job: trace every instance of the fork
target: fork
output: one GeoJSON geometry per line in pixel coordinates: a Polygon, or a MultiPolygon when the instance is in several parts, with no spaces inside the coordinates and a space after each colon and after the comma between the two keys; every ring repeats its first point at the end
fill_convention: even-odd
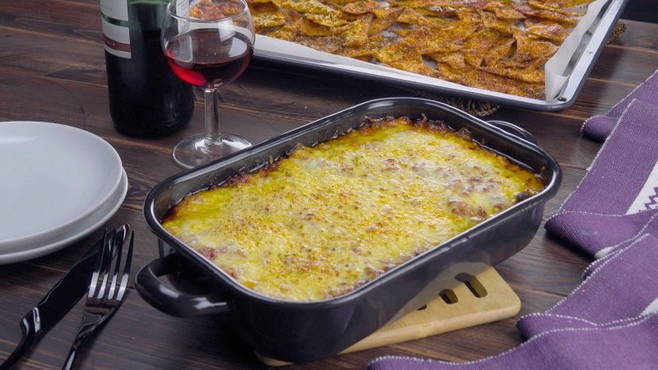
{"type": "Polygon", "coordinates": [[[125,295],[130,273],[132,258],[134,238],[134,232],[130,231],[130,239],[122,274],[121,269],[122,250],[130,229],[130,225],[121,225],[101,247],[102,249],[98,257],[98,262],[90,281],[82,322],[62,369],[67,370],[71,369],[81,346],[111,318],[121,304],[125,295]],[[112,263],[116,258],[114,273],[111,273],[112,263]]]}

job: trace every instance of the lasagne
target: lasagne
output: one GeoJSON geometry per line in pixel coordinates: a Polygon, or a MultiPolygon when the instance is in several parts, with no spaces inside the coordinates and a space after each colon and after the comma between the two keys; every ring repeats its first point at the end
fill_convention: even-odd
{"type": "Polygon", "coordinates": [[[343,295],[389,270],[434,247],[543,189],[544,185],[536,174],[475,142],[465,131],[454,131],[442,122],[397,117],[366,121],[364,126],[337,138],[311,147],[299,146],[289,155],[254,173],[241,174],[221,185],[187,196],[163,219],[163,226],[176,237],[203,255],[245,287],[268,297],[292,301],[315,301],[343,295]]]}

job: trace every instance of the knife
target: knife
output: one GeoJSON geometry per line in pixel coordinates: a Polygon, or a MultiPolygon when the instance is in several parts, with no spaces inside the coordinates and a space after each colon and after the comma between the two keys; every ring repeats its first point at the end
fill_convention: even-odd
{"type": "Polygon", "coordinates": [[[20,323],[22,331],[22,339],[11,354],[0,366],[2,370],[9,369],[73,307],[87,291],[90,279],[96,265],[98,253],[103,245],[110,242],[112,234],[116,231],[108,232],[106,231],[96,247],[92,247],[80,261],[76,263],[66,275],[54,285],[41,301],[24,316],[20,323]]]}

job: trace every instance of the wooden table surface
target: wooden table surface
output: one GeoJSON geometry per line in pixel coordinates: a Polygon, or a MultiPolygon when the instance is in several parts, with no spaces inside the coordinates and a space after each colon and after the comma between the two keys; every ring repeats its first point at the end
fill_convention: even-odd
{"type": "MultiPolygon", "coordinates": [[[[182,138],[202,130],[201,105],[196,106],[195,116],[187,129],[172,136],[153,140],[138,140],[122,136],[113,129],[109,114],[98,0],[3,1],[0,5],[0,120],[37,120],[58,122],[82,128],[103,137],[115,147],[121,156],[130,181],[129,193],[122,207],[108,224],[114,226],[128,222],[137,229],[134,270],[157,257],[156,239],[147,228],[141,212],[145,195],[154,184],[180,171],[170,158],[172,146],[182,138]]],[[[559,194],[547,205],[546,216],[553,214],[567,195],[573,191],[601,145],[580,136],[579,131],[582,121],[589,116],[604,112],[658,68],[658,25],[627,21],[627,31],[604,50],[575,105],[561,112],[543,113],[504,108],[489,118],[509,120],[532,132],[543,147],[558,159],[564,171],[564,178],[559,194]]],[[[170,317],[151,308],[131,287],[127,300],[82,359],[83,368],[220,368],[261,366],[248,347],[227,328],[208,318],[184,319],[170,317]]],[[[314,75],[272,67],[251,69],[224,90],[223,116],[227,131],[238,133],[257,143],[312,120],[366,100],[380,97],[412,95],[410,91],[350,78],[314,75]]],[[[542,226],[529,247],[497,267],[522,300],[521,314],[542,311],[569,293],[581,280],[581,272],[588,263],[588,258],[547,237],[542,226]]],[[[516,317],[503,321],[433,337],[299,365],[294,368],[363,367],[373,358],[386,354],[420,356],[453,361],[474,360],[506,350],[520,343],[521,339],[515,327],[516,317]]],[[[0,267],[0,359],[10,353],[20,336],[18,321],[72,265],[101,233],[97,232],[88,238],[57,253],[31,261],[0,267]]],[[[28,359],[21,363],[22,368],[60,368],[79,325],[82,310],[79,304],[40,343],[28,359]]]]}

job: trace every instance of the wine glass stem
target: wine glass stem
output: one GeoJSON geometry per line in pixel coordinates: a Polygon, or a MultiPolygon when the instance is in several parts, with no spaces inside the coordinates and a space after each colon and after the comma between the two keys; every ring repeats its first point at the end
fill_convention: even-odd
{"type": "Polygon", "coordinates": [[[221,138],[219,107],[219,103],[220,97],[217,88],[213,87],[203,87],[204,95],[205,113],[204,115],[206,135],[208,140],[217,140],[221,138]]]}

